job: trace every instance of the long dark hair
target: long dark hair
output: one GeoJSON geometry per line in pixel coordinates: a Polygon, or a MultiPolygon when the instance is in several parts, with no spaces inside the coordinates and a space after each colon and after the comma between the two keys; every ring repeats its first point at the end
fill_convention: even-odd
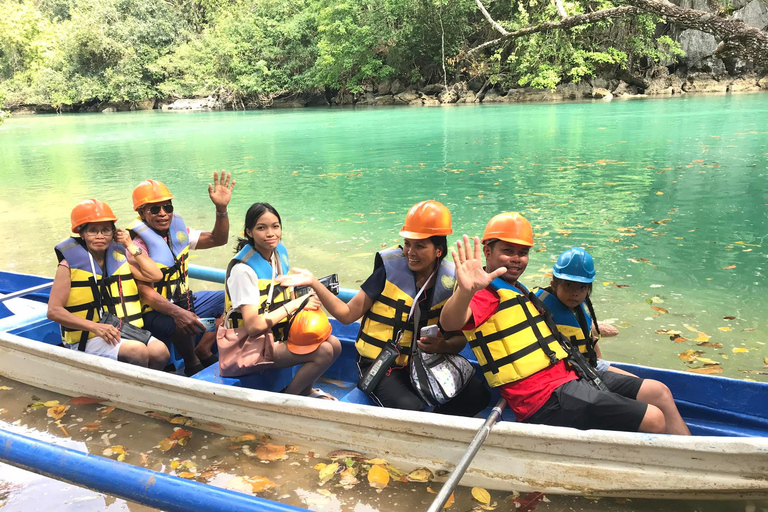
{"type": "Polygon", "coordinates": [[[254,243],[253,238],[247,235],[247,230],[252,228],[264,213],[269,212],[275,215],[278,219],[278,221],[282,228],[282,223],[280,215],[274,207],[268,203],[262,202],[257,202],[250,207],[246,213],[243,232],[244,238],[239,238],[235,249],[235,253],[239,252],[244,247],[247,245],[253,247],[254,243]]]}

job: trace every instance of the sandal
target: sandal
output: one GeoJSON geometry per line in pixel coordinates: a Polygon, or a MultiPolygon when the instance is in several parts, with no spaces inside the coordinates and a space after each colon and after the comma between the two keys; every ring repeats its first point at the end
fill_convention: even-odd
{"type": "Polygon", "coordinates": [[[212,354],[212,355],[206,358],[200,360],[204,368],[208,368],[210,366],[218,362],[218,360],[219,360],[217,356],[212,354]]]}
{"type": "Polygon", "coordinates": [[[307,396],[314,398],[317,398],[334,401],[338,401],[338,399],[332,395],[318,388],[313,388],[311,393],[307,396]]]}
{"type": "Polygon", "coordinates": [[[188,368],[185,366],[184,370],[184,374],[189,377],[203,370],[204,368],[202,364],[198,364],[188,368]]]}

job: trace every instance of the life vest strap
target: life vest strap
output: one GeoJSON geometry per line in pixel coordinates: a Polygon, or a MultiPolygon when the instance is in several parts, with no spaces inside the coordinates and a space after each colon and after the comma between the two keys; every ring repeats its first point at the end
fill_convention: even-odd
{"type": "MultiPolygon", "coordinates": [[[[511,364],[520,359],[540,349],[540,345],[536,343],[532,343],[524,348],[497,360],[494,360],[491,356],[487,344],[480,345],[480,347],[486,357],[487,364],[480,366],[482,373],[492,372],[493,374],[497,374],[500,368],[506,365],[511,364]]],[[[548,344],[556,340],[555,335],[550,335],[539,341],[548,344]]],[[[478,333],[478,337],[482,334],[478,333]]]]}

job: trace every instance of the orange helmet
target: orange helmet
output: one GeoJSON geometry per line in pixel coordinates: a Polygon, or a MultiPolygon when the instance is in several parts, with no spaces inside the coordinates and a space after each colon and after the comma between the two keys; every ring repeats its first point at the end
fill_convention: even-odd
{"type": "Polygon", "coordinates": [[[153,203],[173,199],[173,196],[165,185],[161,182],[153,180],[146,180],[137,185],[133,191],[132,195],[134,211],[136,211],[142,206],[148,203],[153,203]]]}
{"type": "Polygon", "coordinates": [[[73,209],[71,213],[71,229],[73,233],[79,233],[81,227],[87,223],[109,221],[115,222],[117,219],[110,207],[104,202],[94,199],[88,199],[77,204],[73,209]]]}
{"type": "Polygon", "coordinates": [[[332,329],[328,318],[324,312],[320,310],[303,310],[297,314],[294,318],[290,328],[287,343],[287,347],[289,351],[295,354],[302,355],[310,353],[317,349],[318,346],[330,336],[332,329]]]}
{"type": "Polygon", "coordinates": [[[449,211],[442,203],[432,200],[426,200],[418,203],[411,208],[406,216],[405,223],[399,235],[405,238],[418,239],[425,239],[434,236],[446,236],[452,234],[451,219],[451,215],[449,211]]]}
{"type": "Polygon", "coordinates": [[[494,216],[488,223],[485,229],[482,239],[483,243],[493,240],[502,240],[511,243],[531,247],[533,246],[533,239],[532,228],[528,220],[517,212],[506,212],[494,216]]]}

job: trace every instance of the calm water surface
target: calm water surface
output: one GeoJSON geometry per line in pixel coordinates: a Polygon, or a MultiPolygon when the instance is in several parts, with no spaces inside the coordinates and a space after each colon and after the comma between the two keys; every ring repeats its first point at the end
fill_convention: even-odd
{"type": "Polygon", "coordinates": [[[295,266],[308,267],[318,275],[339,272],[343,286],[354,288],[371,272],[373,252],[398,243],[397,233],[411,204],[430,197],[444,202],[453,212],[455,239],[461,234],[480,235],[488,218],[504,210],[520,210],[533,222],[536,242],[523,283],[548,285],[547,273],[560,251],[577,244],[586,246],[595,258],[598,272],[593,296],[598,317],[616,322],[622,334],[601,342],[606,358],[679,369],[702,365],[680,361],[678,354],[687,349],[703,350],[703,356],[721,363],[725,376],[766,380],[766,272],[768,133],[768,94],[599,103],[477,106],[451,108],[323,109],[188,114],[155,112],[14,117],[0,125],[0,205],[7,245],[1,260],[4,269],[52,275],[56,266],[52,246],[68,235],[69,211],[76,202],[93,196],[109,202],[124,225],[132,218],[130,194],[136,183],[151,177],[165,182],[175,195],[177,209],[194,228],[211,229],[215,213],[205,191],[212,170],[227,169],[238,181],[231,206],[231,246],[194,254],[193,263],[225,267],[249,204],[267,200],[280,211],[284,224],[284,238],[295,266]],[[689,341],[674,344],[664,330],[680,331],[689,341]],[[698,347],[693,340],[707,338],[723,347],[698,347]]]}

